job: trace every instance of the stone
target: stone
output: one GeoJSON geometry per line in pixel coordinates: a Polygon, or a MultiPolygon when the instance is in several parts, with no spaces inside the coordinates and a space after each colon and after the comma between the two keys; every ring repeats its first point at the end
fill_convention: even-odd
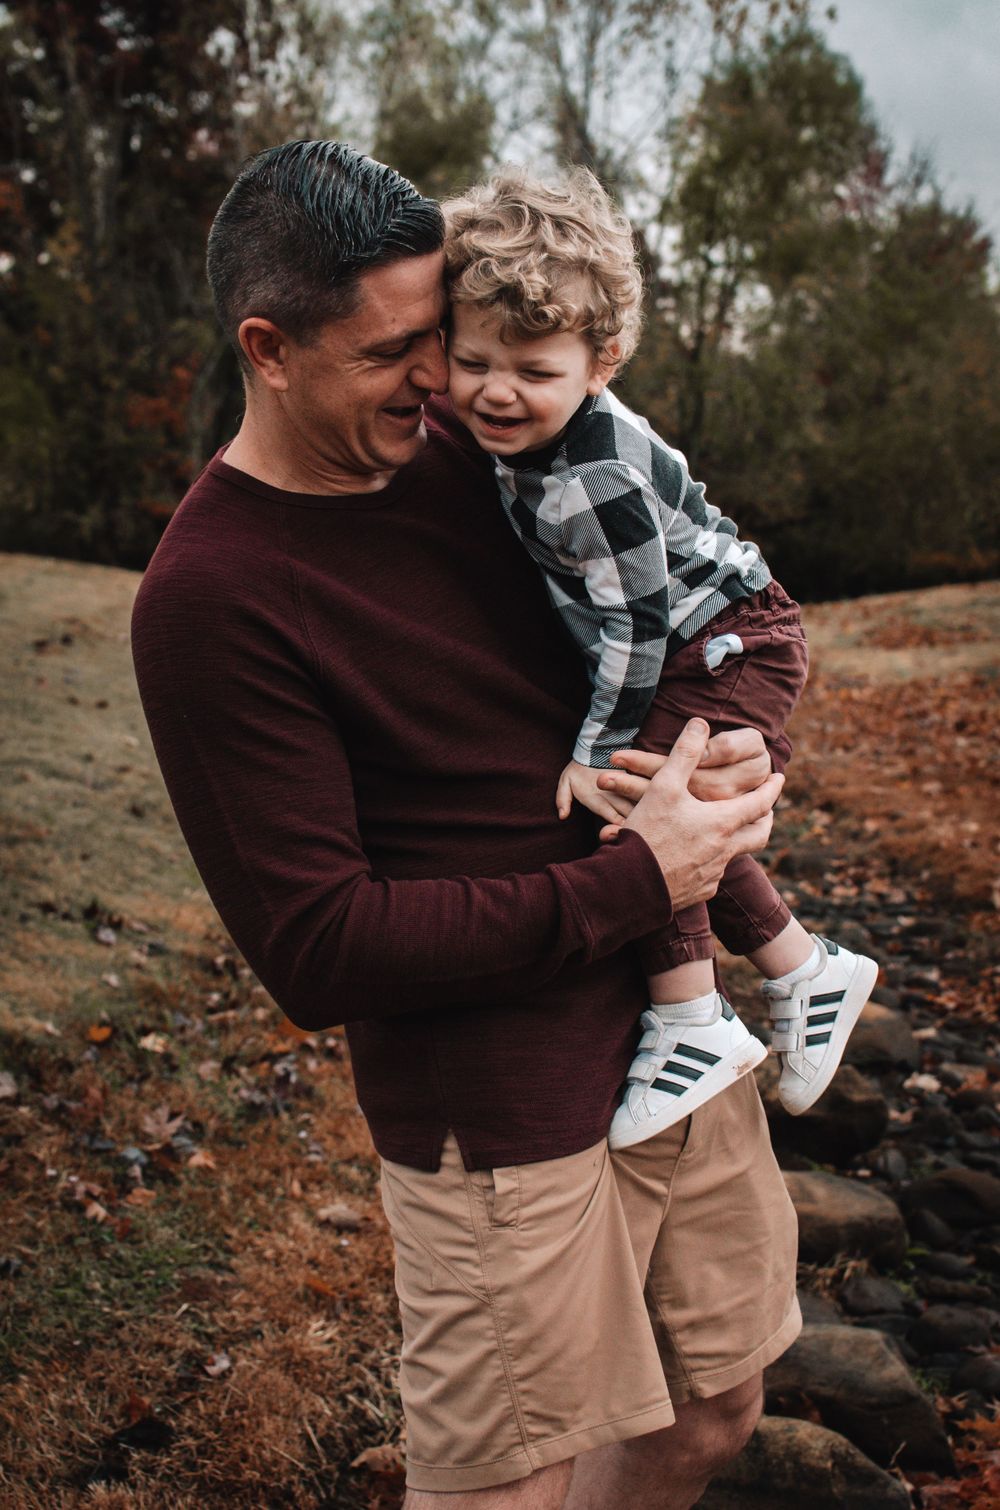
{"type": "Polygon", "coordinates": [[[988,1346],[990,1339],[990,1315],[974,1308],[950,1305],[932,1305],[914,1321],[908,1331],[908,1340],[922,1355],[949,1352],[965,1348],[988,1346]]]}
{"type": "Polygon", "coordinates": [[[852,1033],[844,1055],[844,1062],[868,1069],[906,1068],[915,1071],[921,1063],[921,1046],[912,1031],[904,1013],[871,1000],[862,1013],[852,1033]]]}
{"type": "Polygon", "coordinates": [[[900,1210],[890,1198],[874,1188],[829,1173],[793,1171],[784,1173],[785,1183],[799,1218],[799,1256],[805,1262],[824,1263],[841,1253],[857,1255],[894,1267],[903,1259],[907,1244],[906,1228],[900,1210]]]}
{"type": "Polygon", "coordinates": [[[935,1250],[951,1250],[957,1242],[956,1232],[932,1212],[921,1209],[907,1211],[907,1225],[911,1236],[915,1241],[935,1250]]]}
{"type": "Polygon", "coordinates": [[[798,1290],[798,1298],[804,1324],[840,1324],[842,1317],[837,1305],[830,1299],[815,1292],[798,1290]]]}
{"type": "Polygon", "coordinates": [[[933,1402],[924,1394],[894,1346],[878,1331],[847,1326],[809,1326],[765,1375],[768,1412],[777,1414],[783,1408],[800,1416],[811,1407],[818,1412],[824,1425],[845,1436],[874,1461],[884,1466],[896,1461],[907,1467],[945,1473],[954,1471],[951,1449],[933,1402]]]}
{"type": "Polygon", "coordinates": [[[955,1167],[943,1170],[913,1183],[903,1195],[904,1209],[928,1212],[954,1229],[967,1230],[988,1226],[1000,1222],[1000,1178],[981,1170],[955,1167]]]}
{"type": "Polygon", "coordinates": [[[819,1162],[830,1162],[842,1165],[877,1145],[888,1128],[888,1104],[878,1088],[851,1065],[842,1065],[830,1086],[817,1103],[802,1115],[790,1116],[781,1105],[777,1092],[778,1064],[773,1059],[774,1070],[768,1070],[766,1061],[757,1080],[774,1141],[819,1162]]]}
{"type": "Polygon", "coordinates": [[[806,1420],[763,1417],[744,1451],[714,1480],[698,1503],[699,1510],[800,1510],[805,1503],[812,1510],[908,1510],[911,1499],[901,1482],[881,1469],[841,1435],[806,1420]]]}
{"type": "Polygon", "coordinates": [[[1000,1399],[1000,1356],[992,1353],[968,1358],[963,1361],[952,1375],[950,1384],[951,1394],[957,1394],[974,1391],[987,1400],[1000,1399]]]}
{"type": "Polygon", "coordinates": [[[890,1280],[876,1276],[855,1273],[847,1280],[840,1290],[840,1304],[851,1314],[857,1316],[872,1316],[884,1313],[905,1311],[905,1303],[902,1291],[890,1280]]]}

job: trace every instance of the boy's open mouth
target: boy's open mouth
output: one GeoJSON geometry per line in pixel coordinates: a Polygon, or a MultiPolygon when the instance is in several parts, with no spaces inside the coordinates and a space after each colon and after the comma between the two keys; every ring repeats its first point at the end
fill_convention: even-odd
{"type": "Polygon", "coordinates": [[[485,414],[480,411],[476,411],[476,416],[485,427],[501,430],[512,430],[525,423],[523,418],[509,418],[485,414]]]}

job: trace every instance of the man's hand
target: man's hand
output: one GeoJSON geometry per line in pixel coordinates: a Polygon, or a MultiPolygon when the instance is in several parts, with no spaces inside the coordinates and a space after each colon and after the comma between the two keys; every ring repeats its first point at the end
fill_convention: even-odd
{"type": "Polygon", "coordinates": [[[574,799],[599,817],[614,825],[618,824],[628,817],[635,803],[626,796],[602,791],[598,785],[598,778],[604,774],[601,769],[589,767],[572,759],[561,772],[556,791],[556,803],[558,815],[561,820],[569,817],[574,799]]]}
{"type": "Polygon", "coordinates": [[[755,789],[738,795],[706,801],[694,795],[688,787],[708,747],[708,726],[701,718],[690,721],[676,742],[669,757],[643,757],[660,763],[624,826],[641,834],[656,855],[676,911],[713,896],[726,866],[735,855],[764,848],[771,831],[773,807],[785,779],[774,773],[755,789]]]}
{"type": "MultiPolygon", "coordinates": [[[[722,800],[755,790],[771,775],[771,762],[759,730],[746,728],[714,735],[708,741],[705,752],[689,782],[689,791],[703,801],[722,800]]],[[[614,752],[611,758],[615,770],[600,773],[597,785],[622,808],[626,805],[629,811],[645,794],[651,779],[667,760],[666,756],[638,750],[614,752]]],[[[605,840],[615,837],[618,825],[612,820],[599,836],[605,840]]]]}

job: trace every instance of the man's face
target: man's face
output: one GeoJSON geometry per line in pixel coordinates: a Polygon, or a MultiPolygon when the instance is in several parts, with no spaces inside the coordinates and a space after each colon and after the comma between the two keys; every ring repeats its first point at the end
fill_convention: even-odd
{"type": "Polygon", "coordinates": [[[443,252],[407,257],[363,274],[359,282],[360,304],[354,314],[324,325],[310,344],[286,343],[286,388],[278,396],[289,423],[312,458],[313,467],[333,479],[343,479],[345,491],[364,490],[377,476],[397,470],[415,457],[426,442],[422,405],[430,394],[447,390],[447,364],[441,341],[441,327],[447,310],[442,278],[443,252]]]}

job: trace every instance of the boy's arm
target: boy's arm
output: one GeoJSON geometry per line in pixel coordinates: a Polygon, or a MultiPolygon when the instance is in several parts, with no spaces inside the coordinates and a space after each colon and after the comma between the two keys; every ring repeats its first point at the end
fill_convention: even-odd
{"type": "MultiPolygon", "coordinates": [[[[574,760],[588,767],[606,769],[614,752],[632,747],[651,703],[663,668],[669,629],[669,580],[664,520],[674,511],[658,497],[647,480],[625,462],[613,460],[589,463],[566,485],[561,499],[560,525],[564,547],[582,576],[587,598],[599,617],[599,630],[590,651],[593,679],[592,701],[573,750],[574,760]]],[[[572,619],[575,605],[556,580],[549,579],[552,599],[567,619],[572,619]]]]}

